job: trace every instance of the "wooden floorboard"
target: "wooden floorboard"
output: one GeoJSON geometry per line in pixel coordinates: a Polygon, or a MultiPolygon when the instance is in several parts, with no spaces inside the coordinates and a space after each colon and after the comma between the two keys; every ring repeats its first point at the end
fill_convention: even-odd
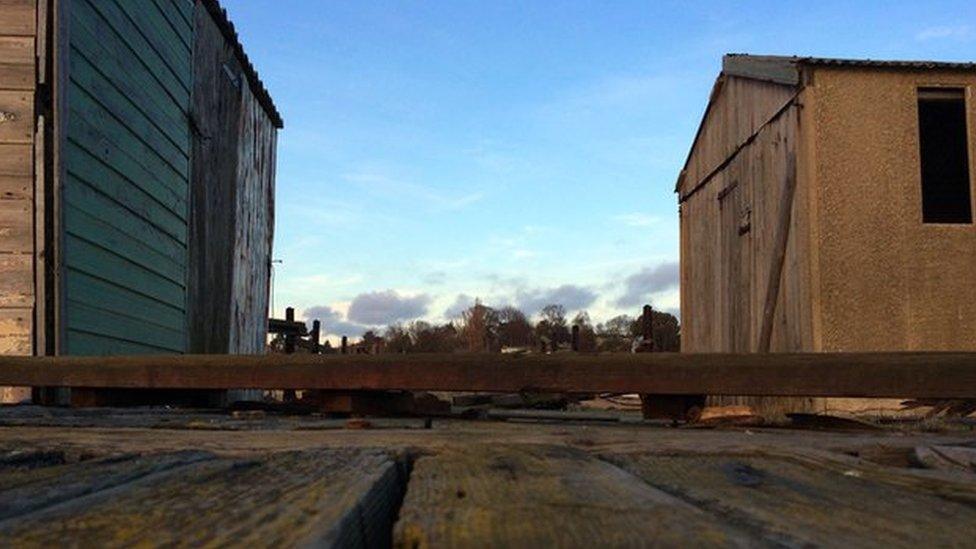
{"type": "Polygon", "coordinates": [[[503,547],[706,546],[968,546],[976,533],[976,475],[971,462],[976,436],[972,423],[954,422],[884,425],[872,431],[813,431],[756,427],[707,430],[668,428],[648,423],[596,424],[567,420],[536,423],[485,421],[372,419],[362,422],[251,412],[240,414],[162,409],[58,409],[0,406],[0,546],[298,546],[503,547]]]}
{"type": "Polygon", "coordinates": [[[415,462],[407,493],[394,534],[395,545],[401,547],[538,547],[705,546],[747,546],[754,542],[737,528],[647,484],[627,472],[578,450],[548,445],[519,445],[505,446],[478,445],[459,450],[421,457],[415,462]]]}
{"type": "Polygon", "coordinates": [[[213,456],[174,468],[168,474],[144,475],[138,464],[170,459],[164,456],[118,461],[97,475],[99,467],[82,463],[55,467],[56,476],[35,473],[49,477],[38,483],[47,489],[32,491],[36,482],[0,491],[0,500],[7,505],[8,518],[0,522],[0,537],[14,546],[59,546],[69,539],[76,546],[174,546],[183,547],[239,545],[282,546],[308,545],[339,546],[388,546],[392,519],[404,480],[404,465],[387,451],[326,451],[286,452],[243,458],[220,458],[213,456]]]}
{"type": "Polygon", "coordinates": [[[737,524],[767,541],[788,546],[960,546],[970,544],[976,537],[976,509],[970,504],[950,500],[922,490],[913,490],[863,478],[854,470],[844,473],[796,463],[783,459],[736,456],[667,456],[639,454],[624,456],[608,456],[609,460],[656,488],[698,507],[732,524],[737,524]]]}

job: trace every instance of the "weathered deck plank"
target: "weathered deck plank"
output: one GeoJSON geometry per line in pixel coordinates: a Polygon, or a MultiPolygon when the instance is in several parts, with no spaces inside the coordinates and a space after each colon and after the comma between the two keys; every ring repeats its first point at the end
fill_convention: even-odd
{"type": "Polygon", "coordinates": [[[657,488],[729,522],[741,525],[768,541],[789,546],[958,546],[970,544],[976,537],[976,508],[968,504],[945,499],[918,489],[912,490],[861,477],[857,471],[837,472],[779,459],[750,457],[695,455],[675,456],[642,455],[616,456],[607,459],[657,488]]]}
{"type": "Polygon", "coordinates": [[[309,545],[338,546],[372,546],[389,544],[389,529],[404,480],[404,463],[394,454],[383,451],[356,450],[285,452],[263,456],[228,458],[209,456],[173,469],[169,474],[134,476],[132,467],[147,460],[118,461],[109,475],[95,475],[95,468],[83,464],[57,466],[57,476],[29,470],[25,475],[38,474],[45,478],[39,482],[51,489],[31,493],[31,482],[0,491],[0,500],[11,506],[7,520],[0,521],[0,536],[15,546],[58,546],[69,540],[77,546],[176,546],[183,547],[240,545],[281,546],[309,545]],[[105,478],[121,479],[129,475],[128,481],[107,486],[105,478]],[[61,494],[56,503],[45,496],[61,494]],[[27,504],[21,504],[18,498],[26,498],[27,504]]]}
{"type": "Polygon", "coordinates": [[[976,472],[965,466],[929,466],[915,457],[921,448],[962,449],[976,448],[976,433],[967,422],[945,422],[942,433],[915,431],[903,425],[865,432],[808,431],[784,429],[716,430],[667,429],[648,424],[514,423],[483,421],[370,419],[368,428],[348,429],[344,420],[257,413],[240,414],[156,409],[55,409],[21,406],[0,409],[0,546],[234,545],[435,546],[628,546],[673,545],[923,546],[971,545],[976,521],[976,472]],[[397,507],[404,489],[408,492],[396,523],[397,507]]]}
{"type": "Polygon", "coordinates": [[[477,446],[421,457],[416,461],[394,536],[395,547],[542,547],[546,546],[601,547],[664,545],[673,546],[746,546],[754,542],[737,528],[649,485],[618,468],[571,448],[547,445],[477,446]]]}

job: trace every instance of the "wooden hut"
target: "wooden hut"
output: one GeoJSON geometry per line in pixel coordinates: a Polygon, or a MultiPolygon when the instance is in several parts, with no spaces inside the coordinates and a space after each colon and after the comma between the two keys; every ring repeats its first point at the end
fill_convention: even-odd
{"type": "Polygon", "coordinates": [[[261,353],[267,326],[269,270],[272,240],[276,134],[283,122],[238,41],[232,26],[215,0],[0,0],[0,354],[37,355],[95,355],[198,352],[261,353]]]}
{"type": "MultiPolygon", "coordinates": [[[[738,55],[727,55],[677,185],[681,222],[681,282],[682,350],[688,352],[804,352],[928,350],[975,350],[976,342],[976,227],[973,223],[974,149],[976,64],[854,60],[738,55]]],[[[771,413],[792,409],[819,409],[822,403],[807,399],[746,399],[771,413]]]]}

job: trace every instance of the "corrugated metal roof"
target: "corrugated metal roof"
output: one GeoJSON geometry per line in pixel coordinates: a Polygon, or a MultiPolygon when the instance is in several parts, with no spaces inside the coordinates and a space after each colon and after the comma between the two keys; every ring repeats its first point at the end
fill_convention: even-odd
{"type": "Polygon", "coordinates": [[[976,62],[956,62],[912,60],[883,60],[861,59],[844,59],[809,57],[795,57],[796,62],[802,64],[828,66],[877,67],[877,68],[951,70],[976,70],[976,62]]]}
{"type": "Polygon", "coordinates": [[[888,70],[941,70],[972,71],[976,70],[976,62],[953,62],[853,59],[739,54],[726,54],[723,59],[723,74],[738,77],[793,86],[800,85],[800,70],[802,66],[853,68],[868,68],[888,70]]]}
{"type": "Polygon", "coordinates": [[[272,99],[244,50],[234,26],[227,15],[227,11],[220,6],[219,0],[198,0],[206,9],[220,30],[224,37],[234,49],[236,58],[241,65],[252,92],[275,126],[279,129],[283,128],[283,121],[272,99]]]}

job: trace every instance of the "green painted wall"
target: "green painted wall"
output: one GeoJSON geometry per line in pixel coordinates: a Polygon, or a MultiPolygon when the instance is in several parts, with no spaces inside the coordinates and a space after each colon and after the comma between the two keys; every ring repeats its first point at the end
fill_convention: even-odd
{"type": "Polygon", "coordinates": [[[65,336],[64,354],[76,355],[135,354],[185,352],[187,344],[186,293],[190,136],[188,117],[191,89],[193,2],[189,0],[71,0],[68,25],[70,37],[68,107],[65,159],[66,179],[63,186],[63,225],[65,336]]]}

